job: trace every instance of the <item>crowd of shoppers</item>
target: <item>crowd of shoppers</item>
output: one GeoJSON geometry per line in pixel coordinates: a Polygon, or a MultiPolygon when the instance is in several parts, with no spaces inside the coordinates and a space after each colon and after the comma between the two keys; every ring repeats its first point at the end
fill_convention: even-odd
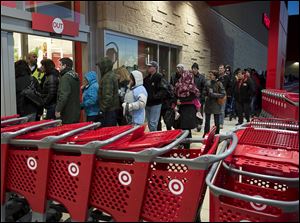
{"type": "MultiPolygon", "coordinates": [[[[40,68],[37,67],[36,53],[30,53],[27,57],[27,61],[21,60],[15,62],[16,90],[17,98],[17,112],[22,116],[28,116],[30,121],[41,119],[42,110],[46,111],[45,119],[61,119],[63,124],[80,122],[80,111],[84,110],[87,121],[100,122],[102,126],[111,126],[131,124],[136,125],[142,125],[147,121],[149,131],[157,131],[162,129],[161,124],[162,119],[169,131],[171,128],[188,130],[191,138],[191,130],[195,129],[200,132],[205,118],[204,132],[203,137],[209,132],[211,115],[213,115],[217,135],[223,127],[225,117],[229,117],[230,121],[238,117],[237,125],[243,124],[244,118],[248,123],[251,117],[259,114],[261,107],[261,91],[263,87],[262,80],[255,69],[247,68],[243,70],[239,67],[232,73],[232,68],[228,65],[221,64],[218,69],[209,71],[207,77],[199,71],[199,66],[196,62],[187,70],[183,64],[176,65],[176,73],[171,75],[169,83],[166,76],[159,73],[157,61],[152,61],[147,64],[147,72],[144,76],[138,69],[130,70],[123,66],[113,70],[113,62],[106,56],[97,63],[100,73],[99,81],[96,71],[90,71],[84,74],[81,87],[79,75],[73,70],[73,61],[69,58],[60,58],[58,71],[53,61],[49,59],[42,59],[40,68]],[[80,96],[80,89],[82,93],[82,100],[80,96]]],[[[184,148],[189,148],[188,143],[184,148]]]]}

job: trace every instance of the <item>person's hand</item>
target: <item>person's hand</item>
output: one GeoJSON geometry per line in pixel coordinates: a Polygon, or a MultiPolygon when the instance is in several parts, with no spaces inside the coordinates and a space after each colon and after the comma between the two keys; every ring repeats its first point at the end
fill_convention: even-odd
{"type": "Polygon", "coordinates": [[[60,118],[61,117],[61,113],[59,112],[55,112],[55,116],[56,118],[60,118]]]}
{"type": "Polygon", "coordinates": [[[126,105],[127,103],[125,101],[123,104],[122,102],[123,112],[123,116],[125,116],[126,112],[126,105]]]}

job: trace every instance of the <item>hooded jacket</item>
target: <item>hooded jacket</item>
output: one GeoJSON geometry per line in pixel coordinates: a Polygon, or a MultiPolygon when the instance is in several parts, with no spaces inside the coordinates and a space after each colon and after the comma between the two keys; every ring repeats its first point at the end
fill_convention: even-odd
{"type": "Polygon", "coordinates": [[[130,115],[132,116],[132,124],[140,125],[144,124],[145,118],[145,108],[147,103],[147,99],[148,95],[146,90],[144,86],[143,85],[143,76],[141,72],[136,70],[135,70],[131,73],[134,78],[136,84],[129,89],[128,89],[125,95],[125,97],[124,101],[129,104],[128,108],[129,108],[130,115]]]}
{"type": "Polygon", "coordinates": [[[88,82],[88,86],[87,84],[83,89],[83,92],[82,97],[83,95],[83,100],[81,104],[81,107],[84,108],[85,112],[87,116],[94,116],[98,115],[100,111],[99,104],[98,95],[99,85],[96,78],[96,73],[95,71],[91,71],[87,73],[86,72],[85,77],[88,82]]]}
{"type": "Polygon", "coordinates": [[[106,58],[101,59],[98,65],[102,76],[100,81],[99,84],[99,100],[100,110],[103,112],[108,112],[117,110],[119,108],[119,104],[118,83],[117,75],[112,71],[113,65],[112,61],[108,58],[104,57],[106,58]]]}
{"type": "Polygon", "coordinates": [[[58,91],[56,110],[56,112],[60,112],[61,114],[62,124],[66,124],[75,123],[79,122],[80,116],[80,81],[77,73],[70,69],[66,70],[67,68],[61,72],[61,77],[59,82],[58,91]]]}

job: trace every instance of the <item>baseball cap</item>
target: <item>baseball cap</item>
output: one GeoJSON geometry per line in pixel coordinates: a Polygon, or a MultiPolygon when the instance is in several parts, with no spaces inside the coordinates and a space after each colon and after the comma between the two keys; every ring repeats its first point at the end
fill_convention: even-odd
{"type": "Polygon", "coordinates": [[[158,63],[156,61],[152,61],[149,63],[145,65],[152,67],[150,66],[157,68],[158,68],[158,63]]]}

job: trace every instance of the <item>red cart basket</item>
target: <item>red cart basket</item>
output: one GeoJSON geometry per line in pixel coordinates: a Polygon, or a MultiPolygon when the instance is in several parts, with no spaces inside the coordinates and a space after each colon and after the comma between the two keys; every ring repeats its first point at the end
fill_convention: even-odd
{"type": "MultiPolygon", "coordinates": [[[[14,137],[14,139],[10,139],[8,143],[7,163],[5,175],[4,187],[6,191],[20,194],[26,198],[32,209],[33,220],[45,220],[44,215],[46,203],[46,195],[48,172],[49,161],[51,154],[50,148],[52,144],[59,140],[87,129],[99,126],[99,123],[92,124],[91,122],[86,123],[70,124],[52,128],[44,129],[40,131],[32,132],[14,137]]],[[[60,123],[60,121],[52,121],[56,123],[60,123]]]]}
{"type": "Polygon", "coordinates": [[[1,116],[1,122],[5,120],[14,119],[14,118],[18,118],[21,116],[17,114],[14,115],[6,116],[1,116]]]}
{"type": "MultiPolygon", "coordinates": [[[[262,146],[256,145],[250,145],[243,140],[243,134],[240,138],[237,148],[232,155],[222,162],[218,169],[218,163],[214,164],[206,179],[206,182],[210,189],[210,221],[248,221],[271,222],[281,222],[285,221],[292,222],[299,222],[299,154],[297,150],[278,148],[266,145],[268,141],[262,146]]],[[[256,136],[251,133],[254,138],[265,134],[258,131],[256,136]]]]}
{"type": "Polygon", "coordinates": [[[57,125],[61,123],[60,119],[55,121],[44,120],[44,121],[33,122],[25,123],[13,126],[9,126],[2,128],[1,129],[1,214],[1,220],[5,221],[5,214],[3,214],[5,210],[5,201],[6,199],[5,194],[5,190],[7,178],[8,161],[9,155],[9,151],[11,147],[9,143],[10,143],[10,140],[19,135],[26,134],[26,133],[31,131],[35,131],[39,129],[48,128],[57,125]]]}
{"type": "Polygon", "coordinates": [[[235,148],[237,142],[237,138],[235,134],[223,135],[215,135],[216,128],[214,126],[205,138],[199,138],[187,139],[186,142],[197,143],[203,143],[202,147],[195,149],[174,149],[167,153],[159,157],[155,158],[151,164],[151,170],[147,182],[147,186],[141,216],[142,220],[148,221],[181,222],[189,222],[194,221],[200,217],[200,212],[206,189],[204,179],[211,164],[223,159],[232,153],[235,148]],[[226,141],[232,138],[232,143],[226,152],[214,155],[220,143],[224,141],[223,148],[229,145],[226,141]]]}
{"type": "Polygon", "coordinates": [[[299,94],[295,93],[291,93],[284,90],[266,89],[262,91],[262,111],[261,116],[265,117],[284,118],[292,119],[298,121],[299,121],[299,94]]]}
{"type": "Polygon", "coordinates": [[[6,127],[19,124],[24,123],[28,121],[28,117],[16,117],[18,118],[13,118],[4,120],[2,121],[1,119],[1,129],[6,127]]]}

